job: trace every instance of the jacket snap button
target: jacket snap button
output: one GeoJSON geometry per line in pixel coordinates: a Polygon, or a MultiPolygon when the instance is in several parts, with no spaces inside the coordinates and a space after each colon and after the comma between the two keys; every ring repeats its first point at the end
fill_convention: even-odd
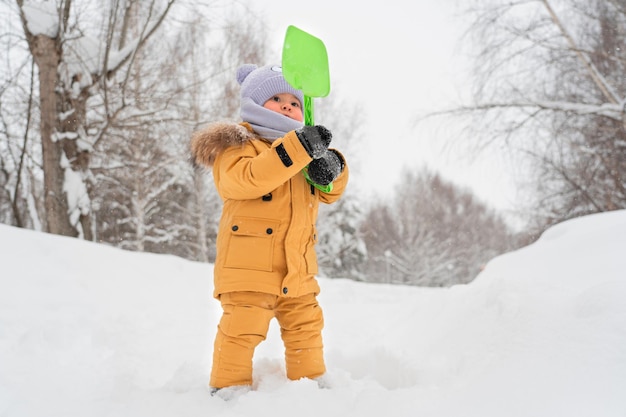
{"type": "Polygon", "coordinates": [[[232,231],[236,231],[238,230],[238,226],[237,225],[233,225],[232,227],[232,231]]]}
{"type": "Polygon", "coordinates": [[[266,232],[267,234],[271,234],[273,233],[273,229],[272,228],[268,228],[267,230],[266,228],[266,232]]]}
{"type": "Polygon", "coordinates": [[[283,294],[287,294],[288,293],[288,289],[289,288],[285,287],[282,289],[283,294]]]}

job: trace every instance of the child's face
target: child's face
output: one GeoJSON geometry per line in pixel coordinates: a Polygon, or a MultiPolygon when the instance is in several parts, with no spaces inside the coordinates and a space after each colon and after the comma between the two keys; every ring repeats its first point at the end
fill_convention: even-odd
{"type": "Polygon", "coordinates": [[[303,118],[302,107],[297,97],[289,93],[281,93],[273,96],[264,103],[263,107],[298,121],[302,122],[303,118]]]}

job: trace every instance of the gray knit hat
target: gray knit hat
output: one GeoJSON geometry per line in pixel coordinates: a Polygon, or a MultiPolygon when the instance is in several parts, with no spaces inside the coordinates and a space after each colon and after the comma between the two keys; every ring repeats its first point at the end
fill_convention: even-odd
{"type": "Polygon", "coordinates": [[[249,97],[257,104],[261,106],[269,99],[277,94],[284,93],[290,93],[297,97],[301,105],[303,104],[303,91],[295,89],[283,78],[281,65],[270,65],[259,67],[253,64],[244,64],[237,69],[237,80],[241,87],[241,99],[249,97]]]}

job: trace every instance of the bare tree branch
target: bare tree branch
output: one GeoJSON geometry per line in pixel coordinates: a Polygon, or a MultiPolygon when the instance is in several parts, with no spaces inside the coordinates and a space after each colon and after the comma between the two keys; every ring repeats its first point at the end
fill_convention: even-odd
{"type": "Polygon", "coordinates": [[[509,102],[499,102],[483,103],[466,106],[461,106],[451,109],[428,113],[421,118],[423,119],[436,116],[475,112],[495,109],[518,108],[535,108],[543,110],[550,110],[560,112],[568,112],[583,115],[596,115],[610,118],[621,122],[623,115],[623,109],[621,106],[614,104],[590,105],[581,103],[557,101],[540,100],[518,101],[514,100],[509,102]]]}
{"type": "MultiPolygon", "coordinates": [[[[150,24],[150,19],[148,18],[142,30],[141,35],[138,39],[128,45],[124,48],[125,52],[124,56],[118,61],[116,65],[111,68],[108,68],[106,76],[110,78],[110,74],[115,72],[126,63],[130,59],[135,56],[136,53],[157,30],[165,19],[172,6],[176,0],[169,0],[165,9],[160,15],[156,21],[150,24]]],[[[154,0],[152,1],[150,8],[150,16],[152,15],[152,11],[154,7],[154,0]]]]}
{"type": "Polygon", "coordinates": [[[618,104],[623,101],[594,65],[588,57],[588,56],[582,53],[581,49],[577,47],[576,43],[562,23],[547,0],[541,0],[550,15],[553,21],[567,41],[570,47],[586,67],[589,74],[606,99],[613,104],[618,104]]]}
{"type": "Polygon", "coordinates": [[[22,172],[25,156],[27,152],[27,147],[28,137],[31,119],[31,112],[33,101],[34,90],[35,66],[34,60],[31,60],[31,71],[30,88],[28,104],[26,115],[26,126],[24,132],[23,144],[17,171],[16,176],[16,183],[12,200],[12,206],[15,219],[18,227],[24,227],[24,223],[22,219],[18,205],[19,191],[21,183],[22,172]]]}

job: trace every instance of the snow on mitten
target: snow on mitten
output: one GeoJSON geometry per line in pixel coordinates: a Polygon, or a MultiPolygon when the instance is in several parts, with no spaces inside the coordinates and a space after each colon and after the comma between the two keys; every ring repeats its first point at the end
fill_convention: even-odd
{"type": "Polygon", "coordinates": [[[331,149],[323,153],[321,157],[312,161],[311,162],[308,167],[308,174],[310,179],[317,184],[322,185],[327,185],[334,181],[341,173],[344,169],[345,163],[341,155],[337,152],[331,149]]]}
{"type": "Polygon", "coordinates": [[[326,127],[319,125],[314,126],[303,126],[302,128],[295,130],[296,135],[307,152],[309,156],[315,159],[320,158],[326,151],[332,139],[332,134],[326,127]]]}

